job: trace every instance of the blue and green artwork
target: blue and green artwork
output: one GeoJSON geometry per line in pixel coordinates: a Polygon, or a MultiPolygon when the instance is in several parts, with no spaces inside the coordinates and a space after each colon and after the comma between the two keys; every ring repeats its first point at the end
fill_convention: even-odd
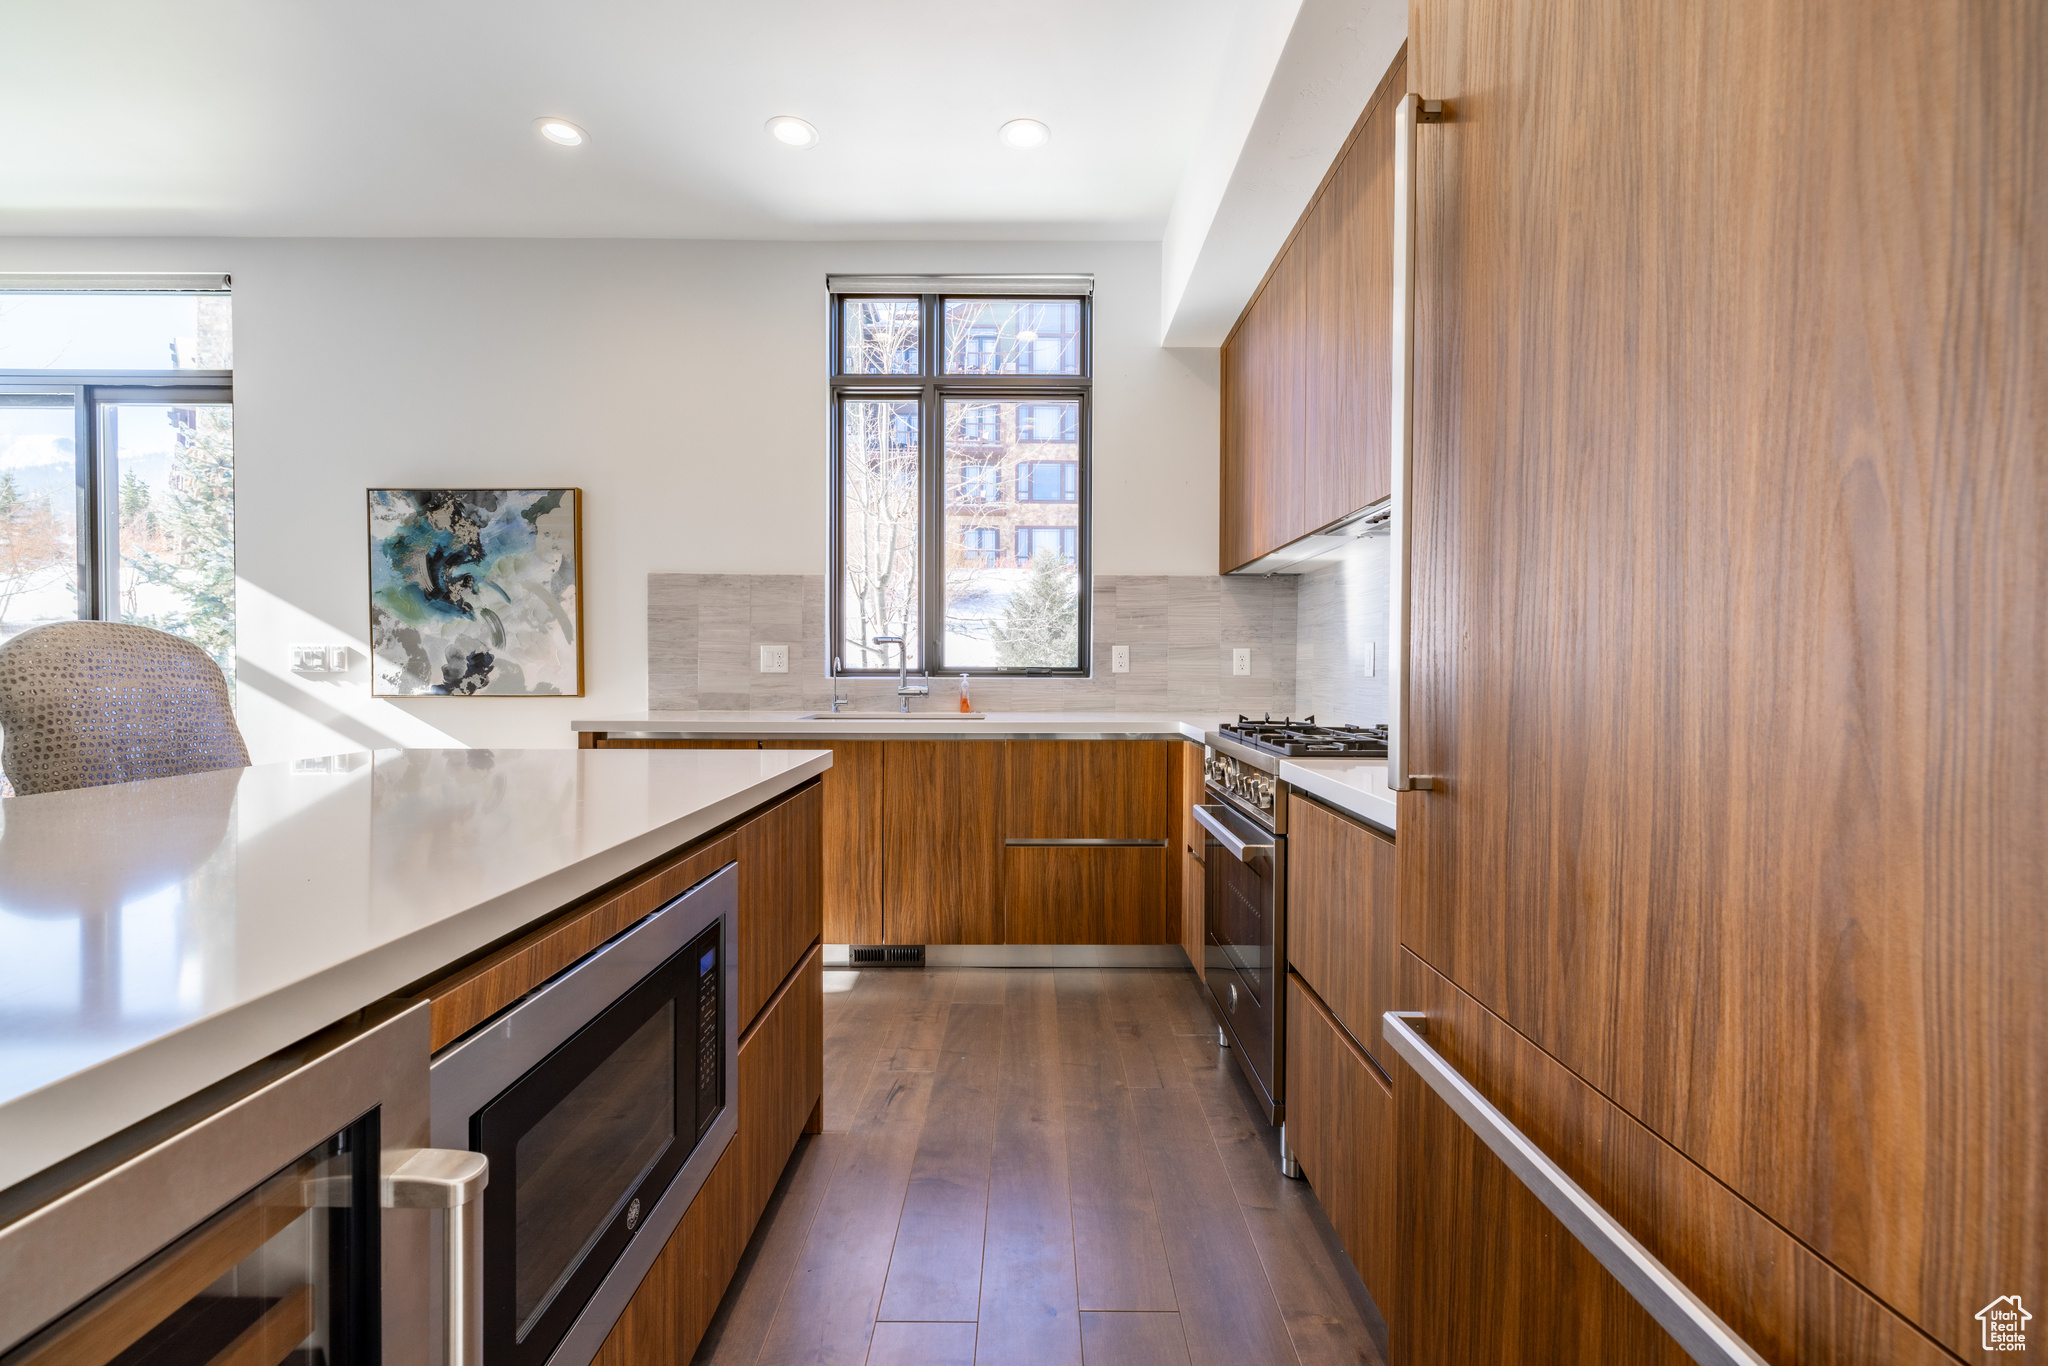
{"type": "Polygon", "coordinates": [[[368,491],[371,556],[371,640],[376,696],[557,696],[582,694],[579,490],[441,490],[385,489],[368,491]]]}

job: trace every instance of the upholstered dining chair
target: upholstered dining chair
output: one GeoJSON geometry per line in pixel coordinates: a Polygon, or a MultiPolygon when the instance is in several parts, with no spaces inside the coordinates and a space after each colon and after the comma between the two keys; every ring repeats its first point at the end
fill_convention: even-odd
{"type": "Polygon", "coordinates": [[[225,679],[217,665],[195,644],[148,627],[80,620],[31,628],[0,646],[0,767],[19,796],[247,766],[250,758],[231,711],[225,679]]]}

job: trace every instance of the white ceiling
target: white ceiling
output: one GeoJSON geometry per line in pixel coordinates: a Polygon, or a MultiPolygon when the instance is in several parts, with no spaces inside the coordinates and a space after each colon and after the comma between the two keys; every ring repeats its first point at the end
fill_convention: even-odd
{"type": "MultiPolygon", "coordinates": [[[[0,0],[0,234],[29,235],[615,236],[721,238],[1161,238],[1185,170],[1219,107],[1258,107],[1273,65],[1234,59],[1248,0],[1060,0],[967,4],[952,0],[784,0],[780,3],[529,0],[189,0],[0,0]],[[761,125],[776,113],[796,113],[821,129],[821,145],[799,152],[776,144],[761,125]],[[996,126],[1024,115],[1050,124],[1052,144],[1029,153],[1001,146],[996,126]],[[564,116],[589,130],[591,144],[570,150],[544,143],[531,126],[538,115],[564,116]]],[[[1284,40],[1300,0],[1260,0],[1258,18],[1284,40]]]]}

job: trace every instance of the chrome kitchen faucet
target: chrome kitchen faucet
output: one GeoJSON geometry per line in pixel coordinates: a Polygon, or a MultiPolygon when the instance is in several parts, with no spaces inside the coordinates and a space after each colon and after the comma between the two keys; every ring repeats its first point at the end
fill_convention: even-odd
{"type": "MultiPolygon", "coordinates": [[[[902,635],[879,635],[871,639],[874,645],[896,644],[899,651],[899,685],[897,691],[900,701],[900,708],[903,713],[908,714],[908,699],[913,696],[928,696],[930,691],[928,681],[917,685],[909,685],[907,674],[907,646],[902,635]]],[[[928,679],[928,674],[922,675],[928,679]]]]}

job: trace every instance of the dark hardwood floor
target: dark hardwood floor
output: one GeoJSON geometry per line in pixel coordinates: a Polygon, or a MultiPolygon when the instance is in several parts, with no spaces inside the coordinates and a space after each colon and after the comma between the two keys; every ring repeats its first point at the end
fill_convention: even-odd
{"type": "Polygon", "coordinates": [[[987,1366],[1247,1366],[1384,1364],[1385,1328],[1307,1186],[1279,1175],[1275,1137],[1217,1036],[1189,972],[924,969],[826,973],[825,1132],[802,1140],[695,1360],[720,1366],[987,1366]]]}

